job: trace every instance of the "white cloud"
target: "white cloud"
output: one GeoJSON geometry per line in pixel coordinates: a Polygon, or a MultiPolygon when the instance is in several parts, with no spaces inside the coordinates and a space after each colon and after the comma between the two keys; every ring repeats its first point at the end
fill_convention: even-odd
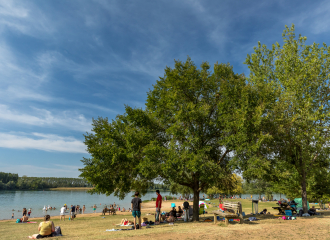
{"type": "Polygon", "coordinates": [[[53,127],[59,126],[74,130],[86,132],[91,130],[91,121],[88,121],[84,116],[84,115],[69,111],[64,111],[59,113],[55,115],[51,112],[47,110],[35,108],[33,107],[27,111],[34,113],[32,114],[26,114],[21,112],[11,110],[8,106],[0,104],[0,120],[14,122],[22,124],[32,125],[39,126],[55,126],[53,127]]]}
{"type": "Polygon", "coordinates": [[[52,152],[57,152],[80,153],[86,153],[86,147],[84,143],[72,137],[63,137],[56,135],[50,134],[34,133],[30,134],[22,133],[0,133],[0,147],[4,148],[19,149],[34,149],[52,152]]]}

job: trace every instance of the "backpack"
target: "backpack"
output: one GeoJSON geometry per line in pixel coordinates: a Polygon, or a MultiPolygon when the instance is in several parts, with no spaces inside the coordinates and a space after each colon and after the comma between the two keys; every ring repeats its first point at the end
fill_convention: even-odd
{"type": "Polygon", "coordinates": [[[55,229],[56,230],[52,233],[52,237],[57,236],[62,236],[62,234],[60,226],[56,226],[55,229]]]}
{"type": "Polygon", "coordinates": [[[16,223],[20,223],[21,221],[22,220],[18,219],[17,218],[16,223]]]}

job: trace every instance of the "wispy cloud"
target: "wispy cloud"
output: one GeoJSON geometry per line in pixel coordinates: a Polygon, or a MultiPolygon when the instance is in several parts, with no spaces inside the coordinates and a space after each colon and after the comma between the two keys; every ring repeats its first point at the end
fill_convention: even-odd
{"type": "Polygon", "coordinates": [[[33,125],[41,127],[46,126],[55,126],[53,127],[59,126],[74,130],[86,132],[91,130],[91,121],[88,121],[82,114],[78,114],[74,112],[66,111],[60,112],[59,114],[55,115],[51,112],[47,110],[43,109],[39,109],[34,107],[30,108],[29,112],[33,112],[35,115],[29,114],[25,114],[20,111],[14,111],[9,109],[8,106],[0,104],[0,120],[14,122],[22,124],[33,125]]]}
{"type": "Polygon", "coordinates": [[[56,135],[50,134],[34,133],[30,134],[22,133],[0,133],[0,147],[4,148],[19,149],[34,149],[52,152],[56,152],[79,153],[86,153],[86,147],[84,143],[72,137],[63,137],[56,135]]]}
{"type": "Polygon", "coordinates": [[[53,28],[54,24],[50,24],[50,19],[37,7],[30,1],[22,1],[4,0],[0,0],[0,30],[4,30],[6,27],[24,34],[42,38],[48,33],[52,33],[55,29],[53,28]]]}

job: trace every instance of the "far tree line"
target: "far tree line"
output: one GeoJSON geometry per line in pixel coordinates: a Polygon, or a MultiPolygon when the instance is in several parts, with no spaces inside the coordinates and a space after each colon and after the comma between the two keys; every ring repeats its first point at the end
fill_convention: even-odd
{"type": "Polygon", "coordinates": [[[45,177],[29,177],[25,176],[19,177],[18,174],[10,173],[0,172],[0,190],[36,190],[52,188],[65,187],[92,187],[92,185],[85,180],[80,178],[67,178],[45,177]]]}

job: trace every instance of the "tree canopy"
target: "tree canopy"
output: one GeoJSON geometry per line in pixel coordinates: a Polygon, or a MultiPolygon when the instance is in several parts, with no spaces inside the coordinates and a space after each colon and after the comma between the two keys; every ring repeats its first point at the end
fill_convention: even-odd
{"type": "Polygon", "coordinates": [[[199,69],[189,58],[185,62],[175,61],[175,68],[166,67],[164,77],[160,77],[148,94],[145,109],[138,109],[127,106],[124,114],[118,116],[110,122],[105,118],[100,118],[93,120],[93,133],[85,135],[85,143],[92,158],[83,160],[84,167],[80,176],[85,178],[96,186],[91,192],[109,194],[113,193],[117,196],[122,197],[131,189],[136,189],[143,193],[154,179],[158,179],[169,185],[177,184],[191,189],[194,194],[194,220],[198,220],[198,209],[199,193],[213,186],[220,187],[232,185],[232,169],[230,164],[231,158],[229,154],[242,147],[247,138],[246,134],[251,131],[257,114],[249,108],[253,93],[244,76],[235,74],[229,64],[215,64],[212,72],[207,62],[202,63],[199,69]]]}
{"type": "MultiPolygon", "coordinates": [[[[300,35],[296,39],[293,24],[290,28],[286,26],[283,35],[284,44],[275,43],[270,50],[259,42],[253,54],[247,56],[246,63],[250,70],[249,82],[263,91],[265,103],[263,111],[262,130],[263,134],[270,136],[260,147],[255,155],[267,166],[263,172],[264,176],[275,181],[283,181],[288,174],[290,179],[294,181],[295,185],[300,184],[300,188],[304,211],[307,212],[307,181],[312,178],[321,169],[326,174],[329,167],[329,161],[330,93],[329,83],[330,65],[330,49],[325,43],[321,48],[318,44],[306,45],[306,38],[300,35]]],[[[245,171],[245,176],[255,176],[256,171],[250,170],[245,171]]]]}

